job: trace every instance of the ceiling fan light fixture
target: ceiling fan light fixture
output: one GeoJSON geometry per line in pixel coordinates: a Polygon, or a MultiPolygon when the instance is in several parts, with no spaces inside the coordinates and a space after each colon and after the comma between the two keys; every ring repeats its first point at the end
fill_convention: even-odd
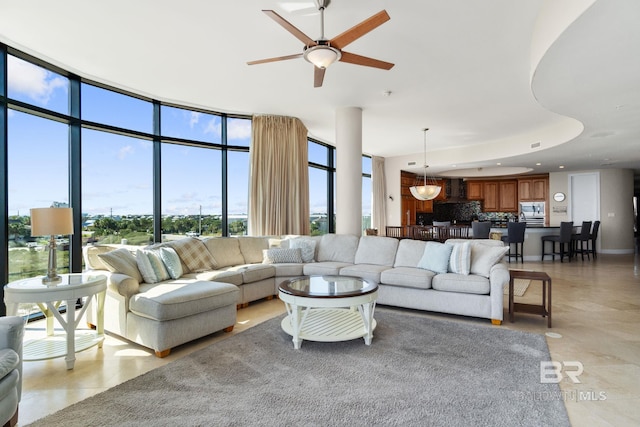
{"type": "Polygon", "coordinates": [[[337,49],[327,45],[318,44],[318,45],[305,49],[304,54],[304,58],[318,68],[325,69],[336,61],[340,60],[341,56],[341,52],[337,49]]]}

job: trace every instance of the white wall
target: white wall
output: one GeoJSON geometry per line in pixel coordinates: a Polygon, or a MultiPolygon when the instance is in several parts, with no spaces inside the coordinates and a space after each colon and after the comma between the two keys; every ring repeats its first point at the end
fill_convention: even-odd
{"type": "Polygon", "coordinates": [[[549,199],[550,225],[557,226],[563,221],[570,220],[569,214],[570,210],[569,175],[579,173],[595,172],[600,174],[600,213],[598,218],[601,222],[599,240],[597,247],[600,252],[607,253],[634,253],[633,220],[634,222],[632,201],[634,179],[632,170],[624,169],[603,169],[574,172],[558,172],[549,174],[549,199]],[[552,195],[557,192],[562,192],[568,197],[562,202],[555,202],[552,195]]]}

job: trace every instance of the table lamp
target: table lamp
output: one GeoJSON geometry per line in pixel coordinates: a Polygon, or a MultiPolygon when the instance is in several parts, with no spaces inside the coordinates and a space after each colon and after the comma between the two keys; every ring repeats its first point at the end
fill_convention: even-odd
{"type": "Polygon", "coordinates": [[[33,208],[30,210],[31,216],[31,236],[41,236],[50,235],[47,275],[42,280],[43,284],[50,285],[54,285],[61,282],[62,278],[57,273],[57,263],[56,252],[57,246],[55,237],[58,235],[68,235],[73,234],[73,213],[72,208],[52,208],[33,208]]]}

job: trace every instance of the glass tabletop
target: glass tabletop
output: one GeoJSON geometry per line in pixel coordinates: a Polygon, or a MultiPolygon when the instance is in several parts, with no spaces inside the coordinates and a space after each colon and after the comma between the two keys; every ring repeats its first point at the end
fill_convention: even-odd
{"type": "Polygon", "coordinates": [[[285,281],[279,286],[279,290],[287,294],[305,297],[328,298],[339,298],[363,295],[376,291],[378,286],[363,279],[355,277],[331,275],[324,275],[322,276],[305,276],[285,281]]]}

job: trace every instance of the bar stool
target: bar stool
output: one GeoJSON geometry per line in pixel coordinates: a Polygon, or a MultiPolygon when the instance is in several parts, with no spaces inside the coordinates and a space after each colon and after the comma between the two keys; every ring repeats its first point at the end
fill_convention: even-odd
{"type": "Polygon", "coordinates": [[[503,236],[501,240],[510,247],[507,256],[510,264],[511,257],[515,257],[517,263],[519,256],[524,263],[523,256],[523,245],[525,238],[526,222],[509,222],[507,225],[507,236],[503,236]],[[515,244],[515,254],[511,254],[511,243],[515,244]]]}
{"type": "Polygon", "coordinates": [[[568,257],[569,263],[571,260],[571,245],[573,226],[573,222],[561,222],[559,235],[549,235],[541,237],[542,245],[542,252],[541,261],[544,261],[544,255],[551,255],[553,260],[555,260],[555,254],[559,255],[562,263],[564,256],[568,257]],[[551,242],[552,245],[551,252],[545,253],[546,242],[551,242]],[[559,243],[559,252],[556,252],[556,243],[559,243]]]}
{"type": "Polygon", "coordinates": [[[491,222],[489,221],[483,221],[479,222],[475,221],[471,223],[472,231],[472,239],[488,239],[490,234],[491,222]]]}
{"type": "Polygon", "coordinates": [[[600,225],[600,221],[596,220],[593,224],[593,225],[587,246],[588,249],[594,257],[594,261],[597,257],[596,248],[596,242],[598,235],[600,225]]]}
{"type": "Polygon", "coordinates": [[[577,254],[580,253],[581,255],[582,261],[584,261],[584,254],[586,253],[590,261],[589,241],[591,232],[592,221],[582,221],[581,233],[572,235],[572,253],[577,259],[577,254]]]}

